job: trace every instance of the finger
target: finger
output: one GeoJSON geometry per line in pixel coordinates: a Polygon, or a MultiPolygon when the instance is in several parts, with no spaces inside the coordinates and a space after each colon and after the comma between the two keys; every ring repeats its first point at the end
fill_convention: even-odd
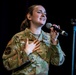
{"type": "Polygon", "coordinates": [[[55,31],[54,27],[52,27],[50,28],[51,32],[54,32],[55,31]]]}
{"type": "Polygon", "coordinates": [[[38,41],[38,40],[37,39],[32,42],[35,43],[38,41]]]}
{"type": "Polygon", "coordinates": [[[57,38],[59,35],[59,33],[57,33],[57,38]]]}
{"type": "Polygon", "coordinates": [[[33,50],[34,51],[40,50],[40,47],[38,47],[33,50]]]}
{"type": "Polygon", "coordinates": [[[54,24],[52,25],[58,28],[58,25],[54,24]]]}
{"type": "Polygon", "coordinates": [[[60,29],[60,25],[58,25],[59,30],[60,29]]]}
{"type": "Polygon", "coordinates": [[[54,33],[57,34],[58,33],[55,29],[54,33]]]}
{"type": "Polygon", "coordinates": [[[53,24],[54,27],[60,29],[60,25],[53,24]]]}
{"type": "Polygon", "coordinates": [[[37,50],[38,53],[42,53],[42,50],[37,50]]]}
{"type": "Polygon", "coordinates": [[[37,44],[35,48],[36,48],[40,47],[40,43],[38,44],[37,44]]]}
{"type": "Polygon", "coordinates": [[[33,43],[37,45],[38,44],[41,42],[37,40],[36,39],[33,43]]]}
{"type": "Polygon", "coordinates": [[[55,28],[51,27],[50,30],[53,31],[54,29],[55,28]]]}

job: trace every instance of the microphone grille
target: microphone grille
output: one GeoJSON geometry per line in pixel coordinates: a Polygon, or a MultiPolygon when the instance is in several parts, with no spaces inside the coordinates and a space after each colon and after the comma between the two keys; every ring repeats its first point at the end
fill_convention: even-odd
{"type": "Polygon", "coordinates": [[[51,28],[52,24],[50,23],[46,23],[46,26],[49,30],[51,28]]]}

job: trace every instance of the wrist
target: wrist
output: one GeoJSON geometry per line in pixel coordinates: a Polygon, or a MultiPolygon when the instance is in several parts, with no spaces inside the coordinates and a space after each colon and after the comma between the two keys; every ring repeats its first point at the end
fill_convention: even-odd
{"type": "Polygon", "coordinates": [[[27,53],[25,54],[29,55],[31,52],[32,54],[32,52],[26,49],[23,50],[27,53]]]}
{"type": "Polygon", "coordinates": [[[58,40],[56,39],[51,39],[51,43],[54,45],[57,45],[58,44],[58,40]]]}

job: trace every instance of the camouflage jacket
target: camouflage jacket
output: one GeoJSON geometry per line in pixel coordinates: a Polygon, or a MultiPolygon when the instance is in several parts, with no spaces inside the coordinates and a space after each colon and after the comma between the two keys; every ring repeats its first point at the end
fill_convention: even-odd
{"type": "Polygon", "coordinates": [[[27,27],[25,30],[18,33],[14,35],[7,45],[2,57],[3,61],[3,63],[6,69],[8,70],[12,70],[12,75],[48,75],[49,65],[50,63],[54,65],[59,65],[63,64],[65,56],[64,58],[64,54],[65,55],[62,50],[59,44],[59,43],[56,45],[52,45],[52,43],[50,41],[50,37],[49,33],[47,33],[42,30],[42,32],[38,38],[34,35],[33,35],[29,29],[27,27]],[[36,39],[38,39],[40,42],[40,49],[43,51],[40,53],[36,52],[36,51],[32,53],[29,55],[26,54],[24,50],[24,47],[26,42],[25,41],[27,37],[31,43],[33,41],[36,39]]]}

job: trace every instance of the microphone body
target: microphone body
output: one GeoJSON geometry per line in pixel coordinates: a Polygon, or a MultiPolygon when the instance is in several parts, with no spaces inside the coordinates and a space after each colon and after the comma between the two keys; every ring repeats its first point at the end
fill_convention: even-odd
{"type": "Polygon", "coordinates": [[[52,26],[54,29],[55,30],[60,33],[60,34],[64,36],[68,36],[68,32],[67,34],[65,31],[54,26],[53,27],[51,23],[47,23],[46,26],[49,30],[52,26]]]}

